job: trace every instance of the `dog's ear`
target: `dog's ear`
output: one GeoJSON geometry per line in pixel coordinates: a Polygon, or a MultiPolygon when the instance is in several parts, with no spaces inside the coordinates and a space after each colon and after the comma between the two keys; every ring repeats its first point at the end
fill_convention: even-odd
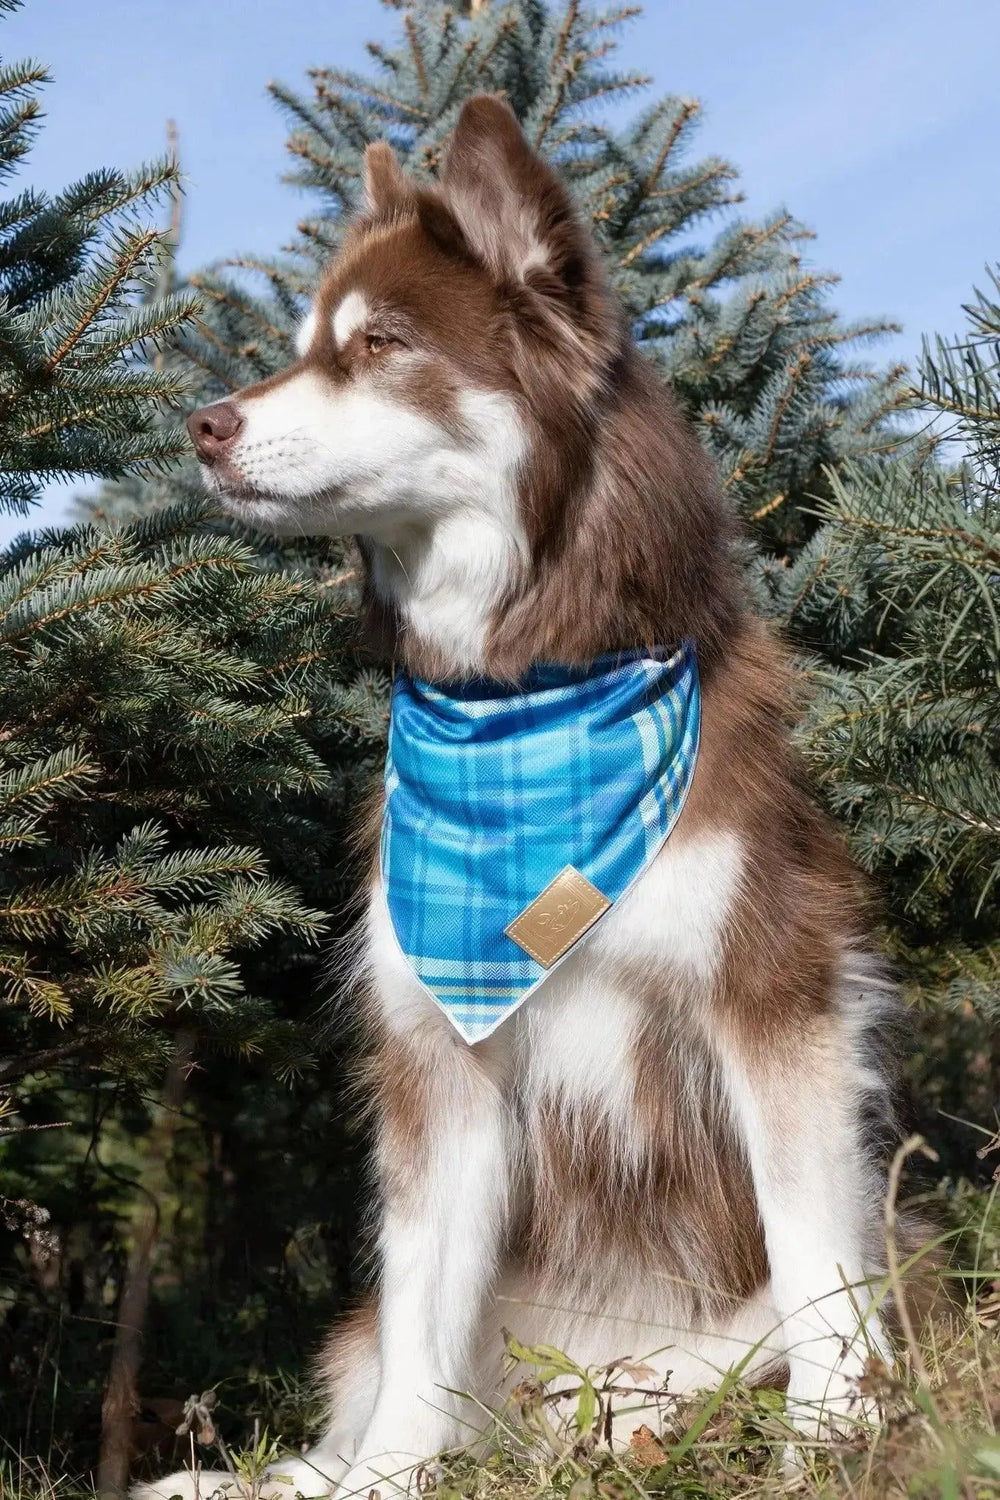
{"type": "Polygon", "coordinates": [[[497,96],[483,94],[466,101],[455,128],[442,177],[445,195],[471,247],[500,279],[524,281],[530,277],[542,289],[548,277],[571,287],[580,277],[589,242],[576,214],[569,192],[555,173],[529,145],[511,108],[497,96]]]}
{"type": "Polygon", "coordinates": [[[377,218],[390,217],[413,202],[413,189],[406,176],[392,147],[383,141],[366,146],[363,163],[364,205],[366,213],[377,218]]]}
{"type": "Polygon", "coordinates": [[[367,146],[364,155],[364,210],[371,219],[384,219],[414,211],[427,234],[447,253],[464,257],[470,253],[459,224],[438,193],[419,188],[405,173],[395,153],[387,143],[380,142],[367,146]]]}

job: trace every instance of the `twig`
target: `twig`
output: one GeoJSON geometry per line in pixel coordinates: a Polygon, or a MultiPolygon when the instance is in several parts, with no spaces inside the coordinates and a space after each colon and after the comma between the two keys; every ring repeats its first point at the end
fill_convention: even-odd
{"type": "Polygon", "coordinates": [[[936,1155],[927,1145],[922,1135],[914,1134],[907,1138],[896,1151],[889,1171],[884,1209],[885,1238],[888,1279],[892,1290],[897,1313],[914,1374],[922,1386],[929,1391],[930,1379],[914,1329],[903,1286],[897,1247],[897,1199],[902,1171],[908,1156],[919,1153],[936,1160],[936,1155]]]}
{"type": "MultiPolygon", "coordinates": [[[[160,1227],[158,1195],[148,1192],[138,1213],[118,1309],[118,1324],[102,1411],[102,1429],[97,1483],[102,1500],[119,1500],[126,1492],[131,1442],[131,1425],[138,1403],[137,1384],[153,1263],[160,1227]]],[[[180,1032],[161,1093],[163,1108],[152,1127],[145,1175],[156,1174],[156,1186],[168,1163],[180,1106],[189,1073],[194,1044],[192,1033],[180,1032]]]]}

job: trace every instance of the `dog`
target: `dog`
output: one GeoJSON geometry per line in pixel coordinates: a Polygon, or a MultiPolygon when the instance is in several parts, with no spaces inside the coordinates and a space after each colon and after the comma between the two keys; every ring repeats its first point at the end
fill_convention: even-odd
{"type": "MultiPolygon", "coordinates": [[[[381,876],[373,870],[362,932],[363,1002],[372,1033],[380,1206],[378,1294],[332,1334],[323,1357],[329,1426],[307,1457],[276,1464],[264,1494],[405,1493],[422,1463],[473,1435],[476,1406],[501,1392],[504,1324],[524,1343],[557,1346],[583,1367],[642,1358],[641,1383],[678,1394],[715,1383],[734,1366],[747,1381],[786,1378],[788,1421],[815,1440],[871,1415],[857,1385],[871,1355],[892,1359],[874,1287],[883,1270],[884,1161],[892,1130],[894,992],[870,946],[860,884],[837,834],[810,799],[790,742],[791,694],[784,654],[745,600],[734,529],[711,464],[661,382],[641,356],[565,184],[531,148],[504,101],[480,94],[462,107],[438,185],[418,186],[385,143],[367,148],[364,203],[301,326],[292,367],[188,419],[207,488],[238,521],[271,533],[357,535],[366,570],[365,613],[374,640],[407,674],[433,684],[484,678],[515,685],[539,661],[586,665],[606,654],[695,642],[702,693],[701,747],[691,787],[675,829],[645,872],[512,1017],[476,1046],[461,1040],[407,965],[392,934],[381,876]]],[[[195,1493],[191,1476],[176,1475],[140,1490],[145,1497],[195,1493]]],[[[617,1443],[643,1419],[632,1410],[611,1427],[617,1443]]],[[[202,1496],[227,1475],[201,1475],[202,1496]]]]}

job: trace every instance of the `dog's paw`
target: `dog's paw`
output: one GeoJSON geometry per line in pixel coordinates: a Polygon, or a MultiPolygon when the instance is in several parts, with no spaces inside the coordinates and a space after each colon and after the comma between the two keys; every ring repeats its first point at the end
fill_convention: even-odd
{"type": "Polygon", "coordinates": [[[225,1471],[191,1470],[181,1470],[161,1479],[136,1484],[130,1488],[130,1500],[173,1500],[176,1496],[183,1500],[232,1500],[243,1500],[239,1483],[234,1476],[225,1471]]]}
{"type": "Polygon", "coordinates": [[[305,1457],[296,1459],[278,1459],[269,1466],[264,1484],[260,1490],[261,1500],[293,1500],[298,1495],[304,1500],[315,1500],[332,1495],[336,1489],[339,1475],[347,1465],[335,1461],[325,1462],[318,1450],[314,1460],[311,1453],[305,1457]]]}
{"type": "Polygon", "coordinates": [[[353,1466],[340,1482],[336,1492],[337,1500],[350,1500],[353,1496],[360,1500],[367,1500],[373,1492],[379,1496],[379,1500],[392,1500],[401,1496],[418,1496],[434,1482],[434,1464],[425,1461],[415,1460],[412,1454],[386,1453],[353,1466]]]}
{"type": "Polygon", "coordinates": [[[798,1352],[789,1356],[789,1381],[786,1397],[786,1419],[803,1437],[816,1442],[866,1435],[881,1419],[877,1400],[866,1391],[865,1373],[873,1351],[867,1342],[826,1339],[811,1341],[798,1352]]]}
{"type": "Polygon", "coordinates": [[[276,1459],[261,1479],[246,1483],[227,1471],[183,1470],[161,1479],[136,1485],[130,1490],[130,1500],[209,1500],[297,1500],[314,1500],[331,1495],[336,1487],[336,1476],[323,1471],[326,1467],[305,1458],[276,1459]]]}

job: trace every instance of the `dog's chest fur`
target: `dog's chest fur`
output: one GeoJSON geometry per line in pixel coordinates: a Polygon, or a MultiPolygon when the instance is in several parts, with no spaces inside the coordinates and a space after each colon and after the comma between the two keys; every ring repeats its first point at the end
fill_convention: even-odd
{"type": "MultiPolygon", "coordinates": [[[[736,833],[710,830],[689,838],[676,834],[619,901],[553,970],[517,1014],[515,1027],[494,1045],[513,1049],[520,1081],[531,1097],[560,1093],[568,1100],[595,1103],[602,1097],[615,1110],[629,1085],[626,1054],[637,1025],[649,1018],[640,1013],[650,990],[662,983],[686,994],[710,993],[733,900],[741,882],[741,841],[736,833]]],[[[387,914],[383,886],[377,881],[371,894],[366,933],[366,964],[386,1030],[401,1036],[439,1021],[446,1036],[450,1026],[418,981],[400,951],[387,914]]]]}
{"type": "MultiPolygon", "coordinates": [[[[432,1070],[443,1053],[464,1048],[470,1063],[486,1069],[505,1098],[516,1144],[520,1209],[514,1254],[554,1286],[575,1285],[581,1267],[603,1266],[603,1278],[665,1256],[681,1280],[731,1293],[750,1293],[764,1276],[763,1254],[746,1254],[756,1216],[745,1162],[735,1144],[711,1046],[712,999],[743,874],[742,840],[734,832],[704,829],[684,835],[681,825],[631,889],[574,948],[516,1013],[489,1041],[470,1050],[414,976],[396,944],[380,884],[373,888],[367,922],[367,973],[383,1035],[392,1038],[382,1054],[422,1056],[432,1070]],[[741,1224],[742,1249],[732,1231],[734,1218],[741,1224]],[[623,1189],[630,1207],[622,1213],[623,1189]]],[[[391,1076],[382,1081],[390,1095],[401,1086],[391,1076]]]]}

